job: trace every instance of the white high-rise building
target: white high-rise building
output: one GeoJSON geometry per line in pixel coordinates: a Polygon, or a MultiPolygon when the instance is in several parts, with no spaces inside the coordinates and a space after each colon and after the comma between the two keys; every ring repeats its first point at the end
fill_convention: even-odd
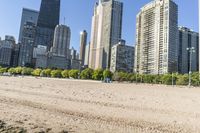
{"type": "Polygon", "coordinates": [[[84,65],[87,66],[88,66],[89,62],[89,58],[90,48],[90,43],[86,46],[85,55],[85,60],[84,65]]]}
{"type": "Polygon", "coordinates": [[[103,69],[110,68],[110,62],[111,50],[112,46],[118,43],[121,39],[122,23],[123,3],[116,0],[99,0],[99,2],[95,5],[93,18],[92,19],[91,41],[90,50],[89,63],[89,67],[94,69],[103,68],[103,69]]]}
{"type": "Polygon", "coordinates": [[[57,25],[55,29],[54,36],[53,46],[51,50],[51,53],[52,51],[53,55],[58,56],[65,57],[69,58],[70,54],[70,49],[69,51],[70,44],[71,32],[70,28],[64,25],[57,25]]]}
{"type": "Polygon", "coordinates": [[[85,62],[85,56],[87,41],[87,33],[85,29],[84,31],[80,32],[80,55],[79,59],[81,60],[81,66],[84,66],[85,62]]]}
{"type": "Polygon", "coordinates": [[[135,64],[134,71],[141,74],[162,74],[174,72],[177,72],[178,64],[177,66],[178,57],[177,50],[178,44],[177,46],[178,36],[178,7],[176,3],[171,0],[155,0],[142,7],[141,10],[137,16],[136,33],[136,43],[135,60],[135,64]]]}

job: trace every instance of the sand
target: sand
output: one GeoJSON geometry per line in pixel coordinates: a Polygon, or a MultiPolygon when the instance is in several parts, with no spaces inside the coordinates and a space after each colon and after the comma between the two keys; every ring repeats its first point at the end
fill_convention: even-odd
{"type": "MultiPolygon", "coordinates": [[[[0,120],[13,127],[23,129],[24,132],[33,133],[37,132],[50,133],[99,133],[162,133],[196,133],[200,132],[200,88],[174,87],[159,85],[124,84],[120,83],[106,84],[94,81],[87,81],[63,79],[33,78],[35,77],[0,77],[0,120]]],[[[0,132],[4,131],[0,123],[0,132]]]]}

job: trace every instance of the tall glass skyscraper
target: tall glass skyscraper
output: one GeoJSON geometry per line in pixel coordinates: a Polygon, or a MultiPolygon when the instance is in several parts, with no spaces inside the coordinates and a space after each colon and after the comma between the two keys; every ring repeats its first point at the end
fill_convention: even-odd
{"type": "Polygon", "coordinates": [[[33,61],[32,63],[33,59],[32,61],[33,55],[33,49],[35,34],[36,27],[35,23],[31,22],[27,22],[25,23],[23,28],[21,42],[20,46],[19,59],[18,65],[20,66],[33,67],[33,61]]]}
{"type": "Polygon", "coordinates": [[[19,40],[17,41],[21,42],[22,41],[22,37],[24,26],[27,22],[31,22],[35,24],[36,25],[37,24],[39,12],[35,10],[24,8],[23,7],[22,13],[21,22],[19,36],[19,40]]]}
{"type": "Polygon", "coordinates": [[[36,34],[35,43],[35,47],[39,46],[37,45],[47,46],[47,50],[50,50],[51,46],[52,48],[54,32],[56,25],[60,24],[59,23],[60,13],[60,0],[42,0],[39,15],[37,25],[36,34]]]}
{"type": "Polygon", "coordinates": [[[41,7],[40,6],[40,11],[37,25],[40,27],[44,27],[53,29],[59,24],[60,8],[60,0],[42,0],[41,7]]]}
{"type": "Polygon", "coordinates": [[[190,69],[190,59],[191,61],[192,62],[191,67],[191,71],[195,72],[198,71],[199,63],[199,34],[186,27],[179,27],[178,36],[179,36],[178,45],[178,72],[184,74],[189,73],[190,69]],[[191,59],[190,58],[190,54],[187,48],[191,48],[193,47],[195,51],[192,55],[192,59],[191,59]]]}

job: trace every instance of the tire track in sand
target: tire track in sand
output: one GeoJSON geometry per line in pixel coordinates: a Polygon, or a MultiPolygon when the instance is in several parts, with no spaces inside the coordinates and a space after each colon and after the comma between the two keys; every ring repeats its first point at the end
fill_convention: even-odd
{"type": "Polygon", "coordinates": [[[121,118],[115,118],[111,117],[99,116],[92,114],[84,112],[85,113],[79,112],[77,112],[60,108],[56,108],[50,105],[34,102],[26,100],[22,100],[0,96],[0,103],[4,103],[10,105],[18,106],[22,106],[27,107],[32,109],[41,110],[48,113],[48,112],[53,113],[57,115],[61,115],[65,116],[72,117],[79,119],[83,119],[87,122],[85,124],[88,128],[93,129],[97,129],[93,127],[100,126],[104,127],[108,125],[109,125],[110,130],[113,130],[117,128],[115,127],[119,127],[122,128],[123,131],[129,132],[133,131],[150,132],[157,132],[172,133],[170,132],[177,133],[188,133],[192,131],[189,129],[184,129],[177,125],[165,125],[158,123],[154,123],[142,121],[131,121],[121,118]]]}
{"type": "Polygon", "coordinates": [[[130,106],[122,104],[108,102],[98,101],[87,100],[78,98],[66,97],[66,96],[64,97],[54,94],[41,93],[37,92],[25,91],[13,89],[4,89],[0,88],[0,91],[10,92],[15,93],[28,95],[40,97],[54,98],[54,99],[70,101],[70,102],[74,102],[88,104],[96,105],[108,107],[118,108],[123,109],[127,109],[135,111],[140,111],[144,110],[150,112],[162,114],[173,115],[186,116],[191,117],[200,118],[200,114],[199,113],[195,113],[195,116],[194,114],[190,114],[186,112],[178,112],[174,110],[160,109],[146,107],[136,106],[130,106]]]}

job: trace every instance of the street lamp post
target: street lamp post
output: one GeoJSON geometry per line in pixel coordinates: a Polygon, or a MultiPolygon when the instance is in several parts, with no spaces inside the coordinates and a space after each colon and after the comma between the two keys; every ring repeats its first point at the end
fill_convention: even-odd
{"type": "Polygon", "coordinates": [[[174,76],[172,71],[172,86],[174,86],[174,76]]]}
{"type": "Polygon", "coordinates": [[[137,78],[138,74],[138,72],[136,68],[135,67],[136,79],[136,85],[138,81],[137,80],[138,76],[137,78]]]}
{"type": "Polygon", "coordinates": [[[192,68],[192,56],[195,51],[195,48],[193,47],[189,47],[188,49],[187,47],[187,52],[188,50],[190,55],[190,59],[189,72],[189,82],[188,86],[190,87],[191,86],[191,82],[192,78],[191,80],[192,68]]]}

